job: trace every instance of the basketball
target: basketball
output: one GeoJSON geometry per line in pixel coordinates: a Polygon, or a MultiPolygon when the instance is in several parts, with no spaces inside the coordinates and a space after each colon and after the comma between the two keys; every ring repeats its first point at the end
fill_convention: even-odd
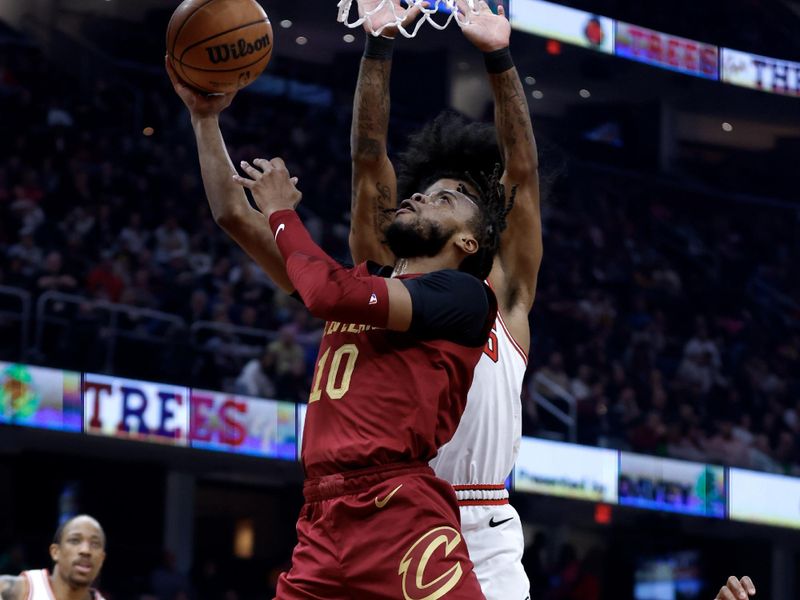
{"type": "Polygon", "coordinates": [[[173,13],[167,29],[167,52],[171,63],[180,78],[187,84],[199,90],[210,93],[228,93],[241,89],[254,81],[264,70],[271,58],[273,47],[273,31],[267,14],[255,0],[184,0],[173,13]]]}

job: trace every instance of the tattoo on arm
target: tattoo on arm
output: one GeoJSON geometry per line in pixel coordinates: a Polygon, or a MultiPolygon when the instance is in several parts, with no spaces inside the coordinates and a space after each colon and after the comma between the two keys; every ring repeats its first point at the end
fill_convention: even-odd
{"type": "Polygon", "coordinates": [[[506,170],[525,169],[535,169],[538,165],[535,140],[526,97],[517,70],[514,68],[502,73],[490,75],[492,85],[495,98],[495,122],[498,133],[498,139],[505,162],[506,170]]]}
{"type": "Polygon", "coordinates": [[[0,600],[22,600],[23,584],[24,579],[22,577],[4,576],[0,576],[0,600]]]}
{"type": "Polygon", "coordinates": [[[381,238],[381,243],[384,243],[382,235],[385,229],[389,224],[393,216],[395,207],[390,186],[380,182],[376,182],[376,194],[373,205],[374,215],[374,228],[381,238]]]}
{"type": "Polygon", "coordinates": [[[351,134],[352,160],[378,161],[386,151],[386,141],[388,129],[390,106],[389,83],[391,67],[391,61],[362,59],[354,105],[353,124],[351,134]]]}

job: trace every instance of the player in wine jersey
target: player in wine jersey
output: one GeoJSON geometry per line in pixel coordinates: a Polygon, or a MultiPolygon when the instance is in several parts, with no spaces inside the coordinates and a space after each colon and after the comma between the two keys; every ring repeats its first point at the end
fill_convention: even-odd
{"type": "Polygon", "coordinates": [[[98,592],[90,587],[101,570],[105,557],[105,535],[99,523],[87,514],[71,518],[58,528],[49,550],[54,566],[52,574],[47,569],[27,571],[18,576],[0,576],[0,600],[104,600],[98,592]]]}
{"type": "MultiPolygon", "coordinates": [[[[388,264],[396,258],[385,242],[384,227],[397,198],[442,176],[468,172],[490,171],[497,162],[504,166],[503,180],[507,190],[516,189],[516,199],[489,281],[497,294],[499,309],[493,332],[477,368],[464,415],[452,440],[441,448],[432,463],[437,475],[453,483],[459,499],[462,529],[485,596],[493,600],[522,600],[529,596],[529,583],[521,562],[524,547],[521,520],[510,505],[504,483],[516,460],[521,434],[521,391],[530,340],[528,316],[533,303],[542,251],[537,150],[524,91],[508,50],[511,29],[502,6],[496,15],[481,1],[478,15],[470,15],[470,24],[462,27],[465,36],[484,54],[495,101],[495,130],[486,124],[470,124],[449,114],[442,115],[411,139],[408,150],[402,155],[398,179],[387,153],[387,133],[389,118],[389,80],[394,30],[386,29],[381,37],[368,36],[356,92],[352,133],[353,185],[352,224],[350,243],[355,262],[368,259],[388,264]]],[[[381,27],[381,13],[376,13],[365,26],[381,27]]],[[[371,0],[359,0],[360,11],[371,10],[371,0]]]]}
{"type": "Polygon", "coordinates": [[[507,194],[498,174],[437,178],[399,204],[385,233],[393,253],[403,263],[383,269],[365,262],[350,270],[331,260],[312,240],[293,209],[302,197],[280,158],[240,164],[248,177],[239,176],[230,162],[219,127],[218,114],[231,103],[233,96],[202,96],[182,84],[167,64],[173,86],[190,111],[197,142],[204,185],[215,221],[288,292],[294,292],[314,315],[326,321],[309,399],[302,450],[306,502],[297,524],[298,538],[289,572],[280,576],[277,598],[474,599],[483,597],[459,529],[458,501],[450,484],[436,477],[427,463],[452,436],[465,407],[468,388],[497,314],[496,296],[484,282],[490,271],[515,194],[507,194]],[[250,207],[241,187],[250,189],[260,212],[250,207]]]}

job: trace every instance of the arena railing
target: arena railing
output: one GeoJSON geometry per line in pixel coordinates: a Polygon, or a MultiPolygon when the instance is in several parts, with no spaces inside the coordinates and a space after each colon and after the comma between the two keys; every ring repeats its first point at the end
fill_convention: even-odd
{"type": "Polygon", "coordinates": [[[185,320],[175,315],[156,310],[121,304],[53,291],[49,291],[41,295],[36,302],[34,356],[43,357],[47,355],[44,345],[47,325],[58,327],[62,336],[78,329],[85,329],[87,325],[94,326],[98,333],[97,337],[105,341],[104,363],[103,368],[109,372],[113,370],[115,356],[120,338],[161,346],[169,345],[171,337],[188,329],[185,320]]]}
{"type": "Polygon", "coordinates": [[[577,399],[560,385],[542,373],[538,371],[528,384],[529,395],[539,407],[543,409],[565,426],[568,440],[574,443],[577,439],[577,399]],[[537,390],[537,385],[546,388],[555,398],[549,398],[537,390]],[[566,404],[567,410],[560,408],[552,401],[557,398],[566,404]]]}
{"type": "Polygon", "coordinates": [[[22,361],[29,346],[29,332],[32,301],[30,293],[22,289],[8,286],[0,286],[0,331],[3,331],[5,322],[9,320],[12,324],[9,329],[19,331],[17,354],[18,360],[22,361]],[[17,323],[18,327],[14,326],[13,323],[17,323]],[[18,309],[15,308],[18,303],[18,309]]]}

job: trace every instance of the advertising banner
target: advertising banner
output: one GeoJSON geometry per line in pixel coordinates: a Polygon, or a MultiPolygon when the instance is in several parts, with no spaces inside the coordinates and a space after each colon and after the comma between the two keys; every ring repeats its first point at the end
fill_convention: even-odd
{"type": "Polygon", "coordinates": [[[189,388],[86,373],[84,377],[84,425],[86,433],[119,438],[184,446],[188,444],[189,422],[189,388]]]}
{"type": "Polygon", "coordinates": [[[800,528],[800,479],[790,477],[731,468],[729,472],[729,513],[730,519],[755,523],[794,528],[800,528]]]}
{"type": "Polygon", "coordinates": [[[671,35],[623,22],[617,22],[615,51],[617,55],[625,58],[694,76],[715,80],[719,80],[719,50],[717,46],[671,35]]]}
{"type": "Polygon", "coordinates": [[[294,460],[297,454],[296,433],[296,411],[294,403],[252,398],[208,391],[191,390],[191,413],[189,435],[191,447],[227,452],[290,460],[294,460]]]}
{"type": "Polygon", "coordinates": [[[513,472],[514,491],[529,492],[579,499],[612,503],[617,502],[618,452],[614,450],[588,447],[533,438],[523,437],[521,442],[520,453],[513,472]]]}
{"type": "Polygon", "coordinates": [[[81,382],[81,373],[4,362],[0,362],[0,423],[73,432],[80,432],[82,423],[81,382]]]}
{"type": "Polygon", "coordinates": [[[614,54],[614,23],[612,19],[587,12],[540,0],[514,0],[510,6],[510,20],[513,28],[521,31],[610,54],[614,54]]]}
{"type": "Polygon", "coordinates": [[[619,488],[619,504],[641,508],[694,515],[721,518],[725,518],[725,469],[720,466],[640,455],[622,452],[620,456],[619,488]]]}
{"type": "Polygon", "coordinates": [[[776,59],[724,48],[722,48],[722,80],[727,83],[735,85],[777,94],[796,96],[800,96],[800,63],[776,59]]]}

